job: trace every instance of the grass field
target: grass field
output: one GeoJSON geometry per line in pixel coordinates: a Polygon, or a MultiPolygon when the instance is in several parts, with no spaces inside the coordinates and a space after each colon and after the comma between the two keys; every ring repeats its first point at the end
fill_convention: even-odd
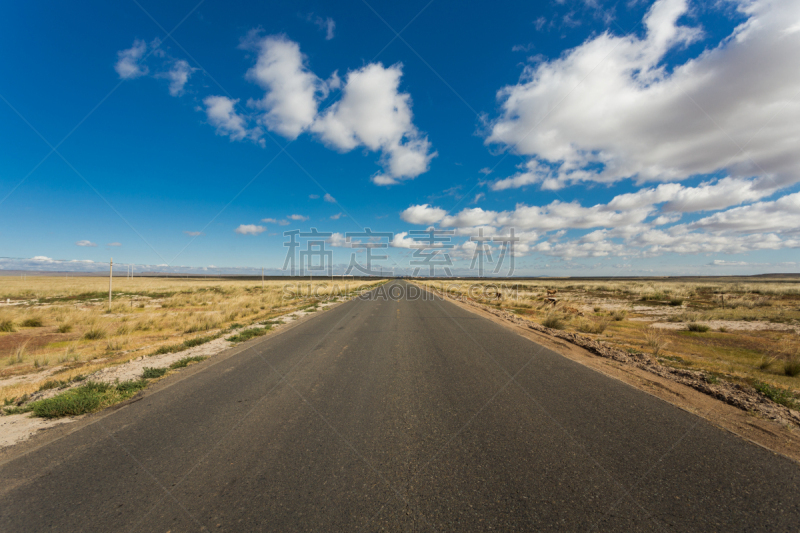
{"type": "Polygon", "coordinates": [[[796,280],[740,281],[710,278],[694,281],[673,280],[643,281],[630,280],[596,281],[547,280],[518,282],[456,282],[424,281],[426,285],[471,298],[479,302],[511,311],[526,319],[554,328],[583,333],[630,352],[645,352],[656,356],[662,364],[682,368],[705,370],[720,379],[746,383],[767,390],[766,386],[786,393],[784,403],[800,406],[800,283],[796,280]]]}
{"type": "Polygon", "coordinates": [[[0,400],[6,401],[34,392],[51,380],[68,381],[88,374],[106,366],[122,363],[144,355],[207,342],[233,327],[247,326],[302,308],[311,308],[321,301],[346,297],[373,285],[379,281],[307,282],[266,281],[245,281],[218,279],[139,278],[115,278],[112,305],[108,306],[108,279],[89,277],[72,278],[52,277],[0,277],[0,400]]]}

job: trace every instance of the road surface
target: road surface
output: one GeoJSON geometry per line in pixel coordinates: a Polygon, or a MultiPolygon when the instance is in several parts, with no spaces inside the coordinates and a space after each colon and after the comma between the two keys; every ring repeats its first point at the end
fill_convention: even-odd
{"type": "MultiPolygon", "coordinates": [[[[358,299],[338,306],[277,335],[254,341],[239,354],[210,360],[157,384],[141,400],[99,417],[86,426],[0,466],[0,531],[350,531],[629,531],[744,530],[797,531],[800,526],[800,466],[717,428],[697,417],[549,351],[499,325],[440,299],[412,299],[407,294],[399,299],[358,299]]],[[[397,293],[410,286],[395,280],[382,288],[397,293]]]]}

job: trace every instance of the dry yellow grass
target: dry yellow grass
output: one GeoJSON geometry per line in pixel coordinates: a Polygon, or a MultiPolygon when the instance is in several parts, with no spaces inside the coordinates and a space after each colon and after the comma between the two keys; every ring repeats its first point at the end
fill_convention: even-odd
{"type": "Polygon", "coordinates": [[[379,281],[317,281],[311,282],[273,281],[262,282],[219,279],[152,278],[114,279],[114,302],[108,308],[108,278],[91,278],[31,277],[24,281],[14,277],[0,277],[0,342],[0,401],[35,392],[42,383],[49,379],[67,380],[150,353],[166,344],[175,344],[191,338],[215,335],[236,324],[247,325],[272,318],[318,301],[333,299],[360,291],[379,281]]]}
{"type": "Polygon", "coordinates": [[[706,370],[731,381],[761,382],[791,390],[800,398],[800,284],[796,280],[748,281],[711,278],[699,280],[607,280],[589,281],[540,279],[528,281],[423,281],[427,285],[471,298],[482,303],[510,310],[522,317],[539,323],[548,322],[568,331],[587,333],[625,350],[654,354],[665,364],[679,367],[706,370]],[[688,323],[712,324],[707,332],[688,331],[688,323]]]}

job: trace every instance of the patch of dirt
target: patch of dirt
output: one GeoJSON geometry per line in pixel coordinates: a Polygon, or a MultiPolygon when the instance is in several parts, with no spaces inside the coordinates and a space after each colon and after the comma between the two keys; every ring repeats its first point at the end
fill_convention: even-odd
{"type": "Polygon", "coordinates": [[[60,334],[55,332],[56,327],[38,328],[27,329],[0,336],[0,352],[3,356],[12,354],[19,345],[26,344],[26,351],[30,352],[38,348],[43,347],[52,342],[72,340],[76,340],[81,336],[73,334],[60,334]],[[49,329],[53,332],[43,334],[40,332],[45,329],[49,329]]]}
{"type": "MultiPolygon", "coordinates": [[[[765,331],[769,330],[778,331],[792,331],[800,333],[800,326],[762,321],[741,321],[719,320],[709,320],[707,321],[698,321],[697,323],[709,326],[712,330],[719,330],[721,327],[731,331],[765,331]]],[[[651,324],[654,328],[672,330],[685,330],[687,327],[686,323],[674,322],[655,322],[651,324]]],[[[639,320],[650,320],[640,318],[639,320]]],[[[638,320],[633,318],[629,320],[638,320]]]]}
{"type": "MultiPolygon", "coordinates": [[[[748,386],[717,380],[706,372],[667,367],[645,353],[629,353],[607,345],[585,335],[552,329],[519,317],[513,313],[484,305],[465,297],[443,294],[449,299],[464,308],[514,329],[527,338],[580,363],[627,383],[697,415],[748,440],[800,462],[800,412],[776,404],[748,386]],[[566,346],[555,339],[569,342],[572,346],[566,346]]],[[[433,290],[437,295],[442,296],[441,291],[433,290]]]]}

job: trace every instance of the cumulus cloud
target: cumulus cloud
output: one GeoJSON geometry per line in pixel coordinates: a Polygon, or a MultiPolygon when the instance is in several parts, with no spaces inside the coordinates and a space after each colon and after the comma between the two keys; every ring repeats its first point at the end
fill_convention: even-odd
{"type": "Polygon", "coordinates": [[[193,71],[186,60],[175,60],[168,71],[157,75],[159,77],[169,79],[169,92],[171,96],[181,96],[184,92],[184,88],[190,77],[193,71]]]}
{"type": "Polygon", "coordinates": [[[246,138],[256,138],[260,132],[256,129],[251,130],[247,128],[247,123],[245,118],[236,112],[235,107],[239,100],[233,100],[224,96],[208,96],[203,101],[208,122],[216,128],[216,135],[227,136],[233,141],[242,140],[246,138]]]}
{"type": "Polygon", "coordinates": [[[275,224],[283,226],[287,225],[290,223],[286,220],[278,220],[274,218],[265,218],[261,220],[262,222],[267,223],[275,224]]]}
{"type": "Polygon", "coordinates": [[[800,233],[800,193],[794,193],[769,202],[760,202],[719,212],[688,225],[689,228],[742,233],[774,232],[779,233],[800,233]]]}
{"type": "Polygon", "coordinates": [[[256,64],[246,72],[246,78],[257,84],[267,92],[260,100],[248,100],[248,105],[263,111],[258,120],[270,131],[274,131],[289,139],[295,139],[313,123],[318,110],[318,94],[327,94],[327,85],[306,67],[306,55],[301,53],[299,45],[284,36],[262,36],[256,31],[251,31],[241,44],[242,49],[252,50],[257,53],[256,64]]]}
{"type": "Polygon", "coordinates": [[[324,196],[324,201],[327,202],[332,203],[336,203],[336,202],[335,198],[331,195],[327,193],[324,196]]]}
{"type": "Polygon", "coordinates": [[[343,86],[341,99],[333,104],[315,120],[311,129],[328,145],[342,151],[349,151],[362,145],[373,151],[382,151],[381,162],[384,172],[373,177],[373,182],[380,185],[391,185],[405,179],[412,179],[428,170],[430,161],[437,154],[431,152],[431,143],[413,126],[409,94],[399,92],[399,85],[402,74],[402,65],[398,64],[387,68],[376,62],[354,71],[349,72],[343,86]]]}
{"type": "Polygon", "coordinates": [[[414,224],[427,225],[439,222],[447,215],[447,211],[437,207],[433,207],[428,204],[423,204],[421,205],[415,205],[408,208],[401,213],[402,220],[414,224]]]}
{"type": "Polygon", "coordinates": [[[149,71],[148,67],[143,63],[147,49],[146,43],[142,40],[136,39],[131,48],[123,50],[117,52],[118,59],[114,67],[116,71],[121,79],[132,79],[146,75],[149,71]]]}
{"type": "Polygon", "coordinates": [[[800,41],[800,32],[791,29],[800,17],[800,4],[790,0],[752,0],[736,4],[746,19],[726,40],[670,70],[665,67],[665,57],[702,37],[701,29],[678,23],[689,9],[685,0],[657,0],[644,18],[646,36],[616,36],[606,31],[553,60],[527,66],[518,84],[502,88],[498,93],[503,113],[492,125],[486,144],[499,144],[516,153],[532,157],[521,173],[491,185],[496,190],[535,184],[551,190],[573,183],[590,181],[610,183],[627,178],[646,181],[679,181],[691,176],[724,172],[733,180],[763,177],[751,183],[750,199],[768,189],[800,181],[800,153],[795,149],[800,138],[800,102],[797,97],[800,73],[793,63],[800,41]]]}
{"type": "Polygon", "coordinates": [[[77,246],[86,247],[95,247],[98,245],[97,244],[88,240],[80,240],[75,243],[77,246]]]}
{"type": "Polygon", "coordinates": [[[266,228],[263,226],[251,224],[243,224],[239,226],[234,230],[237,234],[245,235],[258,235],[266,231],[266,228]]]}
{"type": "Polygon", "coordinates": [[[427,137],[413,125],[410,95],[399,90],[403,64],[386,67],[379,63],[372,63],[348,73],[343,82],[336,71],[325,81],[309,69],[307,59],[297,43],[282,35],[263,36],[259,30],[253,30],[242,40],[240,48],[256,53],[255,65],[247,71],[246,78],[266,91],[261,99],[248,99],[247,106],[256,110],[252,119],[259,125],[248,130],[248,117],[232,109],[239,100],[218,96],[212,97],[213,109],[206,100],[206,112],[215,111],[216,117],[209,116],[209,122],[217,127],[217,134],[230,136],[232,140],[261,139],[263,128],[293,140],[305,132],[313,133],[326,145],[343,153],[360,147],[380,153],[379,162],[383,170],[372,177],[373,182],[380,185],[390,185],[414,178],[427,171],[431,160],[437,155],[427,137]],[[321,111],[320,105],[333,89],[341,89],[341,97],[321,111]]]}
{"type": "Polygon", "coordinates": [[[121,79],[132,79],[148,75],[150,70],[146,63],[149,57],[158,58],[159,66],[152,77],[165,79],[169,80],[169,93],[173,96],[181,96],[184,92],[184,88],[195,69],[191,68],[188,62],[182,59],[177,59],[168,55],[161,46],[162,42],[158,39],[153,40],[149,45],[150,53],[147,53],[148,45],[145,41],[136,39],[131,48],[123,50],[117,52],[118,58],[114,68],[121,79]]]}
{"type": "Polygon", "coordinates": [[[309,217],[297,214],[293,214],[286,217],[294,221],[306,221],[310,218],[309,217]]]}

